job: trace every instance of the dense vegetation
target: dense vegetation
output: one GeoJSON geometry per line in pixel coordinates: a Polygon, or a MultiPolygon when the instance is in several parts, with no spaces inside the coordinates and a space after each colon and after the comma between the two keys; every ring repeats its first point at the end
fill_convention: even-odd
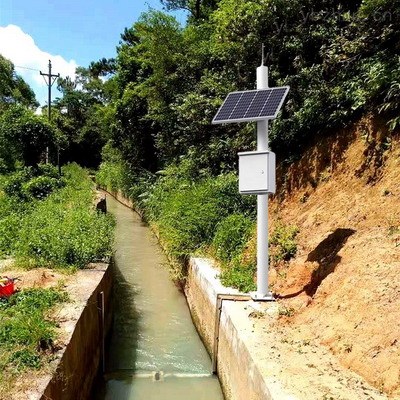
{"type": "MultiPolygon", "coordinates": [[[[72,271],[77,268],[83,268],[90,262],[102,260],[111,254],[113,222],[112,218],[96,211],[93,202],[93,184],[86,171],[76,164],[65,165],[61,172],[51,164],[40,164],[45,158],[46,146],[50,153],[50,159],[55,160],[58,149],[73,142],[57,125],[34,113],[34,108],[38,106],[33,91],[15,72],[11,62],[0,56],[0,258],[13,257],[17,265],[28,268],[47,267],[72,271]]],[[[0,398],[8,398],[15,385],[15,376],[26,370],[36,370],[46,366],[58,349],[53,345],[56,338],[56,323],[50,314],[56,305],[68,300],[66,293],[59,288],[31,288],[19,291],[9,297],[0,298],[0,398]]]]}
{"type": "MultiPolygon", "coordinates": [[[[400,81],[399,66],[400,2],[384,0],[342,1],[224,0],[217,1],[164,0],[165,9],[186,9],[189,15],[186,27],[181,27],[171,15],[152,10],[123,33],[114,65],[115,71],[110,80],[116,83],[115,97],[111,101],[112,114],[108,143],[103,151],[103,160],[98,177],[100,183],[110,189],[120,189],[145,210],[146,217],[156,225],[169,251],[175,256],[183,256],[199,251],[214,254],[224,267],[223,280],[244,290],[252,288],[255,263],[254,216],[255,198],[237,195],[236,163],[237,151],[255,149],[255,136],[252,124],[235,124],[224,126],[211,126],[210,122],[225,95],[230,91],[252,89],[255,83],[255,68],[259,65],[261,42],[267,46],[267,63],[270,68],[270,85],[291,85],[291,90],[287,102],[279,118],[272,124],[270,136],[271,146],[282,163],[289,163],[298,158],[309,144],[321,135],[325,135],[358,119],[366,113],[381,114],[388,122],[389,130],[395,130],[400,120],[398,104],[400,81]]],[[[288,227],[281,224],[271,236],[271,262],[284,262],[295,254],[297,227],[288,227]]]]}
{"type": "Polygon", "coordinates": [[[0,110],[4,109],[8,104],[21,104],[29,108],[37,107],[39,105],[36,100],[33,90],[29,86],[20,76],[15,73],[14,66],[9,60],[0,55],[0,110]]]}
{"type": "Polygon", "coordinates": [[[49,165],[39,165],[37,169],[25,167],[13,173],[2,177],[1,186],[3,192],[0,196],[0,255],[10,255],[16,257],[18,264],[29,267],[44,266],[54,268],[82,268],[91,262],[102,259],[111,254],[111,243],[113,224],[111,217],[97,212],[93,206],[93,188],[86,172],[74,163],[63,168],[63,175],[60,179],[56,168],[49,165]]]}
{"type": "Polygon", "coordinates": [[[280,118],[272,125],[271,146],[281,159],[289,160],[299,155],[309,141],[333,128],[341,127],[370,110],[386,112],[392,128],[396,126],[396,96],[400,78],[398,64],[399,6],[397,2],[368,0],[352,2],[334,1],[288,1],[277,0],[243,1],[226,0],[212,2],[200,18],[192,17],[184,29],[172,17],[160,12],[150,12],[122,34],[122,41],[118,49],[115,80],[118,87],[118,95],[114,102],[115,112],[114,125],[111,130],[111,141],[131,167],[157,170],[186,158],[193,164],[191,172],[195,177],[212,174],[217,175],[235,168],[237,150],[254,148],[254,137],[252,125],[211,126],[210,122],[224,96],[231,90],[253,89],[255,82],[255,68],[260,62],[260,43],[266,43],[270,70],[270,85],[290,84],[291,90],[287,104],[280,118]]]}
{"type": "MultiPolygon", "coordinates": [[[[77,268],[83,268],[90,262],[104,259],[111,254],[113,219],[96,211],[93,204],[93,184],[86,171],[74,164],[64,166],[61,175],[56,167],[50,164],[41,164],[45,157],[45,150],[48,146],[53,161],[60,145],[66,142],[66,135],[56,126],[43,117],[35,115],[34,110],[38,105],[31,89],[14,71],[12,63],[0,56],[0,258],[14,257],[18,266],[33,268],[43,266],[71,271],[77,268]]],[[[7,298],[0,298],[0,398],[7,398],[15,383],[13,377],[28,369],[33,370],[43,368],[55,355],[56,323],[49,315],[57,304],[67,301],[67,295],[59,288],[48,289],[32,288],[22,290],[7,298]]]]}
{"type": "MultiPolygon", "coordinates": [[[[180,257],[207,247],[226,267],[226,273],[245,274],[247,284],[234,284],[244,289],[252,285],[254,245],[254,198],[240,198],[237,194],[235,179],[238,151],[255,149],[254,125],[250,124],[210,125],[212,119],[227,92],[255,88],[255,67],[260,64],[261,42],[266,44],[270,86],[290,85],[291,89],[286,104],[279,117],[271,126],[270,144],[283,166],[299,158],[308,145],[320,137],[357,120],[367,113],[379,114],[387,121],[389,130],[395,131],[399,126],[400,70],[400,0],[360,0],[354,1],[330,0],[256,0],[161,0],[166,11],[180,9],[188,11],[187,25],[182,26],[167,12],[151,10],[122,33],[115,59],[95,61],[87,68],[78,68],[76,80],[60,79],[58,83],[64,97],[56,101],[52,134],[49,130],[43,137],[61,150],[61,161],[77,161],[83,165],[96,167],[102,159],[98,181],[112,189],[121,189],[144,210],[148,219],[156,224],[171,254],[180,257]],[[224,238],[224,232],[232,237],[232,242],[224,238]]],[[[279,244],[284,254],[294,254],[297,227],[282,227],[279,244]]],[[[14,150],[23,156],[26,165],[33,164],[19,145],[14,150]]],[[[4,157],[3,163],[9,170],[14,164],[4,157]]],[[[276,261],[288,259],[287,255],[277,255],[276,261]]],[[[2,137],[15,135],[7,128],[2,137]]],[[[8,114],[14,113],[8,101],[8,114]]]]}

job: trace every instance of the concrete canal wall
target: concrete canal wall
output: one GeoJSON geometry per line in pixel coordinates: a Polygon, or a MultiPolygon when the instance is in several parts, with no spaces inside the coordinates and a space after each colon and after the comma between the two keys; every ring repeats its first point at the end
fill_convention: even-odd
{"type": "MultiPolygon", "coordinates": [[[[246,400],[295,399],[279,385],[269,386],[265,380],[247,344],[246,336],[241,333],[240,321],[235,320],[234,302],[225,300],[222,304],[221,320],[219,326],[219,338],[217,370],[227,400],[246,400]]],[[[194,321],[199,332],[211,354],[213,349],[215,330],[216,303],[218,294],[238,294],[236,290],[224,287],[216,276],[218,271],[205,259],[191,258],[189,266],[185,289],[187,299],[194,321]]]]}
{"type": "Polygon", "coordinates": [[[31,399],[52,400],[77,400],[89,398],[93,383],[98,373],[102,369],[103,353],[103,340],[111,325],[112,317],[111,302],[112,280],[112,267],[104,262],[90,265],[90,269],[79,270],[67,285],[66,289],[72,301],[60,311],[62,318],[65,322],[60,324],[65,334],[64,340],[66,344],[59,355],[57,363],[54,367],[54,373],[43,381],[42,390],[38,396],[34,395],[31,399]]]}

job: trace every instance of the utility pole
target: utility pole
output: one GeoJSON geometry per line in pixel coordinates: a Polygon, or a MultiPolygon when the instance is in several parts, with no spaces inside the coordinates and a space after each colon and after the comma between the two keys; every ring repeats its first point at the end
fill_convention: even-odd
{"type": "MultiPolygon", "coordinates": [[[[52,74],[52,67],[51,60],[49,60],[48,69],[48,73],[42,73],[40,70],[40,76],[41,74],[44,78],[45,82],[48,87],[48,120],[51,121],[51,90],[52,86],[58,77],[60,77],[60,74],[52,74]],[[47,76],[47,81],[46,79],[47,76]]],[[[57,162],[60,173],[59,147],[57,145],[57,162]]],[[[49,155],[49,149],[50,148],[46,147],[46,164],[48,164],[49,160],[48,161],[49,155]]]]}

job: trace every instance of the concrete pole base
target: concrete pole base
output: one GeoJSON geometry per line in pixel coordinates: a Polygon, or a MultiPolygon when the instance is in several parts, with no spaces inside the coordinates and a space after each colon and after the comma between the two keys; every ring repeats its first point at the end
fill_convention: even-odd
{"type": "Polygon", "coordinates": [[[251,292],[250,295],[253,301],[276,301],[276,300],[271,292],[269,292],[266,294],[260,294],[256,292],[251,292]]]}

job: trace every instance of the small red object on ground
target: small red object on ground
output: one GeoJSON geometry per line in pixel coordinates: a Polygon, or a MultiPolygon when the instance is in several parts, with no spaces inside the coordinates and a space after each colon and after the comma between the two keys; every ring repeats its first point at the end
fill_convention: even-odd
{"type": "Polygon", "coordinates": [[[10,296],[14,293],[15,289],[14,284],[14,280],[7,277],[1,277],[0,280],[0,297],[6,297],[10,296]]]}

